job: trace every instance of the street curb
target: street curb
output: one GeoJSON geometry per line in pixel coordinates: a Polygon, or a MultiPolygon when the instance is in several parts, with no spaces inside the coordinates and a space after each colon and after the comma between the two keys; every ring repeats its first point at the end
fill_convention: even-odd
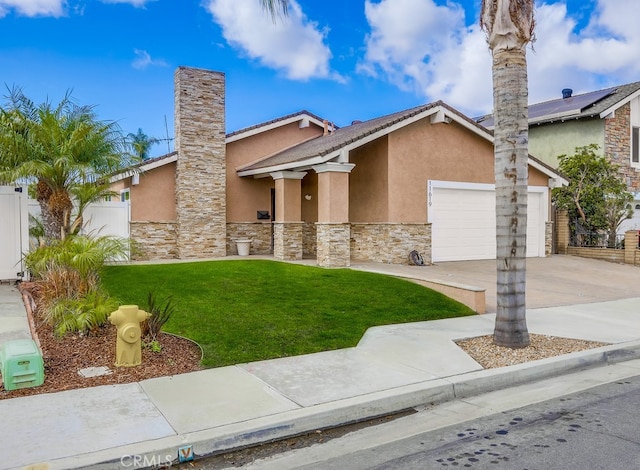
{"type": "Polygon", "coordinates": [[[27,468],[58,469],[85,468],[99,470],[111,470],[115,468],[146,468],[161,464],[177,464],[179,448],[192,446],[195,457],[199,458],[296,436],[320,429],[326,429],[395,413],[414,407],[451,401],[557,376],[571,372],[609,365],[640,358],[640,340],[636,340],[502,368],[477,371],[413,384],[342,400],[284,412],[273,415],[195,432],[98,451],[87,454],[59,459],[45,463],[46,467],[31,466],[27,468]],[[140,460],[143,465],[133,467],[133,455],[140,460]]]}
{"type": "Polygon", "coordinates": [[[501,368],[492,369],[470,372],[465,374],[447,378],[453,385],[455,398],[464,398],[556,376],[566,373],[640,358],[640,341],[632,341],[567,354],[501,368]]]}

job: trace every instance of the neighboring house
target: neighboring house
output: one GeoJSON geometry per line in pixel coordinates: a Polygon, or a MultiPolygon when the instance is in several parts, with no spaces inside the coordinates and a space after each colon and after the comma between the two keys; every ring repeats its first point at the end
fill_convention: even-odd
{"type": "MultiPolygon", "coordinates": [[[[640,81],[628,84],[577,95],[570,89],[562,90],[562,97],[557,99],[529,106],[529,152],[554,168],[558,166],[558,155],[572,155],[577,147],[592,144],[599,145],[601,153],[620,168],[620,174],[626,182],[631,192],[640,192],[640,81]]],[[[489,115],[477,119],[478,123],[489,129],[493,129],[493,117],[489,115]]]]}
{"type": "MultiPolygon", "coordinates": [[[[348,266],[352,259],[404,264],[413,249],[421,253],[426,262],[495,258],[495,215],[493,134],[441,101],[337,129],[315,115],[304,111],[224,136],[224,74],[182,67],[176,71],[176,152],[143,163],[141,175],[123,174],[114,178],[114,188],[131,198],[131,233],[146,258],[203,258],[236,254],[235,240],[250,238],[252,254],[273,254],[276,259],[289,260],[315,256],[320,266],[348,266]]],[[[556,171],[531,156],[529,160],[528,256],[545,256],[551,252],[550,187],[567,183],[556,171]]]]}

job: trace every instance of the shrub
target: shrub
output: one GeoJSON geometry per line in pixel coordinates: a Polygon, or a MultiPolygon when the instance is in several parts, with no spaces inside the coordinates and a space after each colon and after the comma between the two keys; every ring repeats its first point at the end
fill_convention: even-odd
{"type": "Polygon", "coordinates": [[[100,287],[100,272],[107,261],[120,259],[127,253],[127,245],[125,241],[112,237],[96,237],[84,236],[70,236],[62,240],[54,240],[50,244],[39,246],[24,257],[26,266],[37,284],[38,312],[53,327],[56,334],[63,335],[69,332],[77,332],[86,333],[106,322],[107,316],[114,309],[114,304],[100,287]]]}
{"type": "Polygon", "coordinates": [[[113,300],[105,293],[100,290],[95,290],[80,298],[60,298],[53,302],[46,311],[44,315],[46,321],[50,324],[54,326],[54,331],[57,336],[63,336],[68,333],[74,332],[78,332],[83,335],[89,334],[93,330],[105,323],[110,313],[118,308],[117,303],[113,300]]]}

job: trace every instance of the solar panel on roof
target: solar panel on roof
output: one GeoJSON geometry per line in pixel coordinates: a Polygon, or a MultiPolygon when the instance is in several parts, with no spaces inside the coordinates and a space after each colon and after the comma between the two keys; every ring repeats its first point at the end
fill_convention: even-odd
{"type": "MultiPolygon", "coordinates": [[[[585,109],[612,94],[616,88],[609,88],[563,99],[554,100],[538,104],[530,105],[528,109],[529,113],[528,118],[530,123],[556,118],[558,119],[579,114],[585,109]]],[[[493,114],[476,120],[478,123],[486,127],[490,128],[494,126],[493,114]]]]}
{"type": "Polygon", "coordinates": [[[529,107],[529,120],[540,120],[544,118],[560,117],[578,114],[584,109],[599,101],[612,93],[615,89],[607,89],[592,92],[572,97],[533,105],[529,107]]]}

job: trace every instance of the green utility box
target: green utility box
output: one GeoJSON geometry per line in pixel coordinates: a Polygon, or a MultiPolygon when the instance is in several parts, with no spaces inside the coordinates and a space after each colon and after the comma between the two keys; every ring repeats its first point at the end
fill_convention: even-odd
{"type": "Polygon", "coordinates": [[[44,366],[42,356],[35,342],[30,339],[21,339],[5,342],[0,349],[0,372],[2,377],[5,390],[14,390],[23,388],[34,387],[42,385],[44,381],[44,366]]]}

